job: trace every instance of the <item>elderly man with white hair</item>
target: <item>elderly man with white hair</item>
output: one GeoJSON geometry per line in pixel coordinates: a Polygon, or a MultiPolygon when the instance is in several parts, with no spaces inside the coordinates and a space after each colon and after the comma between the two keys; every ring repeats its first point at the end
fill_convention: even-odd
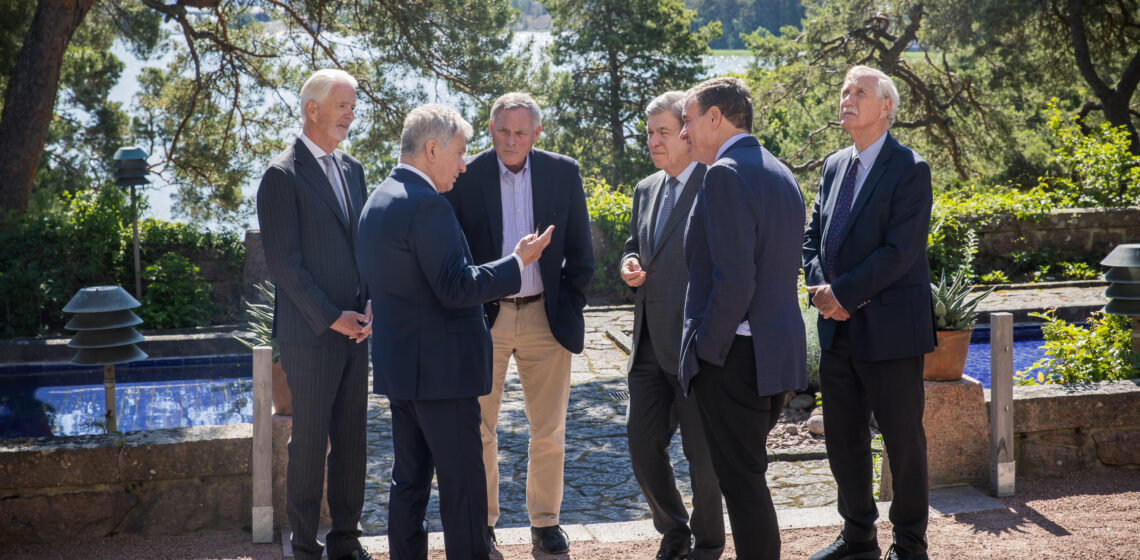
{"type": "Polygon", "coordinates": [[[456,111],[440,105],[424,105],[410,112],[404,123],[399,164],[370,197],[361,216],[356,257],[364,282],[376,305],[375,337],[373,341],[374,392],[389,397],[392,416],[392,441],[395,457],[390,491],[388,539],[393,560],[427,559],[428,544],[425,517],[433,476],[437,476],[447,558],[488,559],[490,546],[485,533],[487,500],[480,431],[481,418],[478,398],[491,392],[491,339],[481,305],[519,290],[524,267],[538,260],[551,238],[552,225],[541,235],[530,234],[517,241],[512,252],[484,265],[476,265],[450,204],[440,194],[450,190],[465,168],[464,153],[473,129],[456,111]]]}
{"type": "Polygon", "coordinates": [[[292,430],[288,448],[289,459],[286,477],[286,506],[294,554],[301,559],[319,559],[324,547],[317,536],[327,451],[327,494],[332,527],[326,539],[329,559],[361,559],[369,557],[359,544],[361,513],[364,499],[367,363],[367,345],[361,344],[371,332],[371,313],[366,291],[362,288],[353,253],[358,213],[367,195],[362,164],[336,147],[345,140],[354,117],[356,80],[343,70],[327,69],[315,72],[301,88],[300,101],[304,127],[295,142],[273,159],[258,188],[257,207],[263,248],[271,279],[277,284],[274,332],[292,396],[292,430]]]}
{"type": "Polygon", "coordinates": [[[888,131],[897,113],[900,98],[891,79],[880,71],[858,65],[848,71],[840,96],[839,121],[854,143],[828,157],[805,235],[802,260],[811,301],[819,311],[820,373],[828,458],[838,486],[838,510],[845,523],[836,541],[813,556],[812,560],[879,559],[875,521],[878,515],[872,492],[870,416],[874,414],[890,460],[894,496],[889,515],[893,528],[893,542],[886,559],[927,559],[928,487],[926,441],[923,426],[924,397],[923,358],[935,345],[926,243],[932,204],[931,172],[927,163],[914,151],[901,145],[888,131]]]}

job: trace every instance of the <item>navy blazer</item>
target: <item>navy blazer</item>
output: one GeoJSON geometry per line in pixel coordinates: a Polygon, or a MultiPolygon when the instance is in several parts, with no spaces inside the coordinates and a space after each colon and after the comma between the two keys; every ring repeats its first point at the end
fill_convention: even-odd
{"type": "MultiPolygon", "coordinates": [[[[920,355],[932,351],[935,344],[934,323],[931,305],[929,265],[926,250],[932,203],[931,173],[928,164],[914,151],[901,145],[889,133],[855,200],[843,232],[830,231],[831,218],[840,186],[854,152],[854,146],[836,152],[825,161],[818,194],[813,205],[811,220],[804,234],[802,258],[807,286],[830,284],[840,304],[850,313],[849,328],[852,355],[861,360],[886,360],[920,355]],[[842,236],[836,256],[836,278],[826,278],[823,268],[825,240],[832,235],[842,236]]],[[[821,348],[830,349],[838,321],[819,317],[818,329],[821,348]]]]}
{"type": "MultiPolygon", "coordinates": [[[[545,297],[545,309],[552,334],[559,343],[573,353],[581,353],[584,343],[584,323],[582,311],[587,301],[586,292],[594,273],[594,258],[584,192],[577,162],[569,157],[533,148],[529,155],[531,176],[534,224],[542,231],[550,225],[555,226],[551,242],[538,261],[545,297]]],[[[476,262],[486,262],[501,258],[503,242],[502,206],[499,163],[494,149],[489,149],[467,159],[467,171],[459,176],[453,189],[444,195],[451,202],[476,262]]],[[[499,309],[498,301],[491,301],[484,306],[489,323],[493,325],[499,309]]]]}
{"type": "Polygon", "coordinates": [[[806,388],[806,335],[798,302],[797,284],[804,215],[803,197],[791,172],[751,136],[738,140],[709,168],[692,210],[685,236],[685,253],[689,274],[685,303],[680,379],[686,394],[693,378],[699,373],[698,359],[723,367],[739,324],[748,319],[756,365],[757,394],[768,395],[806,388]]]}
{"type": "Polygon", "coordinates": [[[370,196],[360,218],[356,258],[362,277],[372,297],[374,317],[372,344],[374,392],[397,399],[448,399],[477,397],[491,392],[492,341],[480,305],[519,290],[522,276],[516,259],[510,255],[476,267],[451,207],[422,177],[407,169],[396,169],[370,196]]]}

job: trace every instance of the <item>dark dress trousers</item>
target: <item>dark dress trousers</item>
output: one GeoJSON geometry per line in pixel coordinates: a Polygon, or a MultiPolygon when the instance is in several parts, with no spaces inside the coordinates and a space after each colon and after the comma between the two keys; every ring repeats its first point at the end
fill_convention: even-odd
{"type": "Polygon", "coordinates": [[[739,559],[778,560],[780,551],[778,524],[765,477],[767,466],[766,439],[781,410],[788,392],[806,388],[806,337],[798,303],[797,284],[804,212],[803,198],[790,171],[752,137],[738,139],[707,171],[693,207],[684,239],[689,278],[685,304],[679,376],[683,390],[692,393],[698,403],[713,462],[725,500],[739,559]],[[747,319],[752,336],[737,335],[738,325],[747,319]]]}
{"type": "Polygon", "coordinates": [[[374,392],[388,396],[391,403],[395,460],[390,491],[388,536],[393,560],[426,559],[428,534],[424,523],[433,474],[438,478],[442,522],[447,558],[486,558],[486,491],[477,397],[490,391],[492,355],[490,336],[481,304],[519,290],[522,275],[515,257],[498,258],[485,265],[476,266],[450,204],[421,177],[408,169],[396,169],[371,195],[360,218],[357,258],[364,282],[373,298],[374,318],[373,354],[374,392]]]}
{"type": "MultiPolygon", "coordinates": [[[[586,291],[593,277],[594,261],[584,194],[577,162],[566,156],[533,148],[529,154],[534,220],[534,224],[541,232],[551,225],[555,226],[550,243],[538,261],[545,297],[544,305],[551,332],[561,345],[573,353],[580,353],[584,345],[584,328],[583,309],[586,304],[586,291]]],[[[476,262],[488,262],[501,257],[503,240],[502,206],[499,163],[494,149],[489,149],[467,159],[467,171],[460,175],[453,189],[444,196],[451,202],[476,262]]],[[[489,322],[493,325],[499,310],[499,302],[491,301],[484,306],[489,322]]]]}
{"type": "Polygon", "coordinates": [[[850,319],[842,322],[819,317],[818,328],[822,352],[820,368],[828,457],[839,488],[838,509],[845,522],[842,535],[851,543],[874,540],[877,511],[873,500],[870,416],[873,411],[890,458],[894,497],[889,515],[894,528],[894,541],[903,553],[925,553],[928,512],[927,448],[922,421],[924,407],[923,356],[935,346],[926,243],[932,203],[931,175],[926,161],[888,135],[853,204],[844,231],[831,231],[830,225],[841,182],[852,159],[854,147],[844,148],[827,159],[803,244],[803,264],[807,285],[830,284],[839,303],[850,313],[850,319]],[[835,278],[827,278],[823,266],[826,240],[832,235],[842,236],[835,256],[835,278]]]}
{"type": "Polygon", "coordinates": [[[262,179],[256,196],[262,243],[271,279],[276,283],[276,303],[273,329],[292,396],[293,420],[288,452],[286,503],[293,549],[298,558],[320,558],[322,545],[316,540],[328,448],[328,501],[332,527],[327,539],[329,558],[347,554],[357,546],[364,489],[367,380],[367,344],[358,344],[329,328],[345,309],[363,312],[367,296],[361,285],[354,257],[357,217],[366,195],[363,168],[359,162],[338,149],[334,154],[350,210],[346,217],[321,164],[299,137],[292,146],[275,157],[262,179]]]}
{"type": "Polygon", "coordinates": [[[676,550],[695,536],[694,560],[716,559],[724,551],[725,535],[719,483],[713,468],[696,400],[684,396],[677,376],[687,274],[683,245],[685,225],[691,208],[705,175],[705,166],[698,163],[679,193],[675,205],[655,243],[653,237],[668,176],[662,170],[640,181],[634,191],[629,237],[622,258],[637,257],[647,280],[635,289],[633,347],[628,364],[629,410],[627,416],[627,436],[634,474],[650,508],[655,527],[664,536],[663,546],[676,550]],[[693,498],[693,512],[690,518],[677,487],[667,448],[680,426],[683,451],[688,461],[693,498]]]}

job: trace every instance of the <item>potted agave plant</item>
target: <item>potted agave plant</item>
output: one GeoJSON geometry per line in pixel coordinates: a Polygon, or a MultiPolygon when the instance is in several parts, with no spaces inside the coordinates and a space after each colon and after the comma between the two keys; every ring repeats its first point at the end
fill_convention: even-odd
{"type": "Polygon", "coordinates": [[[937,343],[935,350],[925,355],[923,378],[930,381],[956,381],[962,378],[972,330],[977,320],[976,308],[979,303],[993,292],[993,288],[972,294],[973,286],[969,281],[964,270],[959,270],[949,281],[943,270],[938,283],[931,283],[933,306],[936,325],[937,343]]]}
{"type": "Polygon", "coordinates": [[[281,365],[279,348],[272,334],[275,304],[275,288],[272,282],[266,281],[253,286],[265,303],[257,303],[253,301],[246,301],[245,306],[248,319],[246,324],[247,332],[235,337],[247,347],[268,346],[272,347],[272,397],[275,414],[291,416],[292,412],[290,391],[287,382],[286,374],[281,365]]]}

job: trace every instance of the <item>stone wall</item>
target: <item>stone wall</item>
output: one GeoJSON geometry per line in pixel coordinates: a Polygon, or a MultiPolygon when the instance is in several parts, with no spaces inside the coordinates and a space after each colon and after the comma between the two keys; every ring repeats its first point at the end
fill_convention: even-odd
{"type": "Polygon", "coordinates": [[[1140,206],[1120,209],[1064,209],[1056,210],[1039,222],[1032,219],[1019,220],[1014,215],[997,215],[986,225],[978,228],[978,253],[976,257],[979,263],[994,265],[995,269],[1011,265],[1009,253],[1031,249],[1053,251],[1059,260],[1067,260],[1090,254],[1104,256],[1118,244],[1140,241],[1140,206]]]}
{"type": "Polygon", "coordinates": [[[182,534],[204,530],[241,528],[251,524],[251,475],[252,424],[237,424],[158,430],[115,435],[0,440],[0,542],[33,542],[72,537],[91,538],[121,533],[182,534]]]}
{"type": "Polygon", "coordinates": [[[1054,385],[1014,387],[1014,430],[1017,471],[1019,475],[1059,476],[1082,470],[1112,467],[1140,468],[1140,379],[1072,385],[1054,385]]]}

